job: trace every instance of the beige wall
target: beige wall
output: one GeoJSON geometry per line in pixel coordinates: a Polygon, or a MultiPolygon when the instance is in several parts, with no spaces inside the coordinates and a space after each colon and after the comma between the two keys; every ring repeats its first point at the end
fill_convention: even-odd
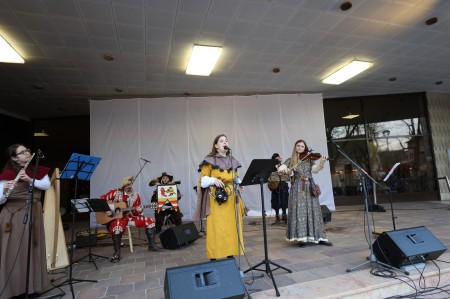
{"type": "MultiPolygon", "coordinates": [[[[450,177],[450,162],[447,150],[450,149],[450,94],[438,93],[427,93],[429,113],[432,137],[433,149],[435,154],[437,171],[437,175],[439,178],[445,176],[450,177]]],[[[446,180],[439,180],[439,186],[441,198],[443,200],[450,200],[450,194],[446,180]]]]}

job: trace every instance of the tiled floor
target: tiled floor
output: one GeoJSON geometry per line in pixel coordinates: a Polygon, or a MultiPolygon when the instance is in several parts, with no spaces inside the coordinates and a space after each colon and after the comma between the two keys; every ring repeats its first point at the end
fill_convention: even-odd
{"type": "MultiPolygon", "coordinates": [[[[331,292],[335,289],[351,291],[358,288],[358,284],[342,284],[341,280],[348,281],[372,280],[371,264],[347,274],[347,269],[365,262],[370,252],[368,239],[369,235],[365,233],[366,223],[362,206],[344,206],[337,209],[332,215],[332,220],[326,224],[328,237],[334,243],[333,247],[313,245],[300,248],[294,243],[285,242],[285,225],[272,225],[274,218],[267,218],[268,259],[293,271],[290,273],[271,265],[277,286],[284,298],[292,296],[298,298],[321,298],[320,289],[312,293],[305,289],[309,286],[313,288],[315,284],[324,285],[331,292]]],[[[78,262],[73,265],[73,283],[61,287],[66,294],[62,298],[72,298],[69,286],[73,285],[73,293],[76,299],[99,298],[115,299],[122,298],[164,298],[164,278],[166,268],[207,262],[205,254],[205,237],[200,238],[186,247],[157,253],[147,251],[145,240],[139,240],[135,230],[135,244],[134,253],[130,252],[128,247],[122,248],[122,260],[115,265],[104,258],[96,259],[97,271],[92,262],[78,262]],[[98,280],[96,282],[77,282],[78,279],[98,280]]],[[[403,202],[394,204],[396,218],[395,223],[397,229],[425,226],[435,236],[448,247],[450,243],[450,202],[403,202]]],[[[259,218],[245,218],[244,235],[246,255],[240,258],[240,269],[245,271],[265,259],[263,227],[259,218]]],[[[265,274],[263,278],[244,278],[246,289],[252,294],[252,298],[276,298],[275,291],[272,281],[265,273],[266,268],[263,264],[255,274],[265,274]]],[[[371,231],[375,225],[376,229],[393,230],[392,213],[388,208],[386,213],[369,213],[371,231]]],[[[113,250],[110,241],[106,240],[106,245],[98,245],[92,249],[92,253],[99,255],[110,256],[113,250]]],[[[55,270],[52,276],[55,285],[68,280],[68,270],[55,270]]],[[[74,250],[74,261],[86,255],[87,248],[74,250]]],[[[450,254],[446,253],[440,257],[449,263],[450,254]]],[[[58,288],[42,296],[42,298],[57,293],[58,288]]],[[[332,298],[329,293],[323,292],[323,297],[332,298]]],[[[435,265],[427,262],[426,269],[435,265]]],[[[448,294],[441,295],[439,298],[448,298],[448,294]]],[[[436,262],[440,266],[444,267],[446,263],[436,262]]],[[[449,283],[441,281],[441,286],[449,283]]],[[[386,209],[390,206],[383,204],[386,209]]]]}

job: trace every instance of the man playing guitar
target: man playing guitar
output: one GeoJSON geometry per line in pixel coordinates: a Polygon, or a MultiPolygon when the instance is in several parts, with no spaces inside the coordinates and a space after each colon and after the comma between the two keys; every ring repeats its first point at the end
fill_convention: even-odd
{"type": "MultiPolygon", "coordinates": [[[[145,233],[148,240],[148,250],[151,251],[158,252],[164,250],[157,247],[155,243],[155,223],[154,219],[142,215],[143,208],[139,194],[133,190],[134,176],[130,176],[125,178],[124,178],[117,189],[113,189],[99,197],[105,200],[110,204],[125,202],[127,207],[135,207],[131,210],[129,212],[123,213],[123,217],[119,218],[114,218],[109,222],[107,224],[107,228],[112,236],[114,250],[114,254],[109,260],[114,263],[120,261],[120,252],[122,235],[127,226],[134,226],[140,228],[145,228],[145,233]]],[[[108,217],[113,215],[113,211],[109,211],[107,212],[108,217]]]]}

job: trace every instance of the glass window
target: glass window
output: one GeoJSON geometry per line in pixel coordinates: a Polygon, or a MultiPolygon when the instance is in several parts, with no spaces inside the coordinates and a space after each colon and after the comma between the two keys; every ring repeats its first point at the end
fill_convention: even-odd
{"type": "MultiPolygon", "coordinates": [[[[424,93],[378,96],[324,100],[324,108],[327,137],[329,141],[329,157],[335,159],[330,162],[333,188],[336,200],[341,196],[362,195],[361,169],[366,172],[374,179],[383,184],[383,180],[395,163],[400,162],[400,166],[386,183],[394,192],[400,193],[436,191],[435,174],[430,137],[428,133],[425,111],[426,100],[424,93]],[[342,118],[350,114],[358,117],[350,118],[342,118]],[[337,144],[344,153],[340,152],[336,144],[337,144]]],[[[373,185],[368,179],[367,190],[372,193],[373,185]]]]}

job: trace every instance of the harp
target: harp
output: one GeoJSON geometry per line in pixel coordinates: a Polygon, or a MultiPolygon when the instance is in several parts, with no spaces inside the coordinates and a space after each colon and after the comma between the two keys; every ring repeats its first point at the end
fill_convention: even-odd
{"type": "Polygon", "coordinates": [[[45,238],[47,262],[47,268],[49,271],[65,267],[69,265],[69,261],[65,238],[62,223],[60,212],[60,192],[59,169],[56,168],[51,178],[51,187],[45,192],[44,203],[44,224],[45,238]]]}

